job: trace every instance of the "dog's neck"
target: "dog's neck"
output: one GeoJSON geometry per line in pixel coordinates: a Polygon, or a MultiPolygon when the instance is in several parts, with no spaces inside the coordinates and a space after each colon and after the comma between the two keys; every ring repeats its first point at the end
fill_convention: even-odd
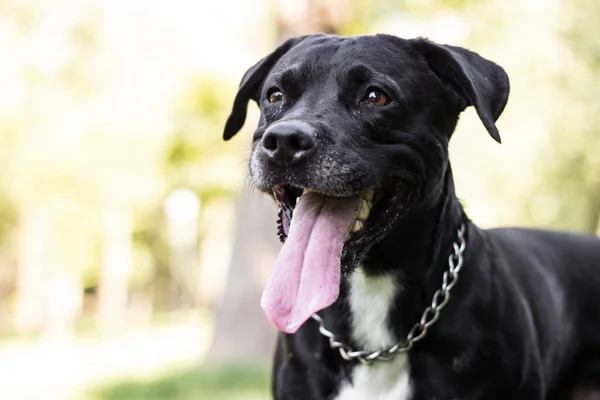
{"type": "Polygon", "coordinates": [[[431,198],[408,210],[393,230],[380,242],[373,247],[364,261],[366,271],[371,274],[400,271],[407,273],[414,269],[418,269],[422,274],[436,268],[439,262],[445,263],[448,255],[447,251],[452,248],[452,243],[456,238],[456,229],[465,218],[465,214],[455,194],[453,178],[450,168],[448,168],[443,179],[436,187],[431,190],[431,198]]]}
{"type": "Polygon", "coordinates": [[[448,168],[444,179],[436,191],[439,195],[408,212],[386,238],[372,248],[362,263],[347,279],[342,290],[343,301],[349,305],[351,317],[346,327],[350,332],[350,336],[357,346],[375,350],[380,347],[390,346],[403,339],[411,328],[420,318],[423,311],[431,301],[433,294],[441,284],[441,276],[447,267],[448,256],[452,250],[452,244],[456,239],[456,231],[462,221],[467,218],[455,194],[451,170],[448,168]]]}

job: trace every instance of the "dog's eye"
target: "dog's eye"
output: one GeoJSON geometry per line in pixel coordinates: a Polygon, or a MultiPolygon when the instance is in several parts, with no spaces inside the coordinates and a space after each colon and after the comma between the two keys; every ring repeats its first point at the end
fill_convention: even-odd
{"type": "Polygon", "coordinates": [[[363,100],[365,103],[376,106],[384,106],[388,104],[390,100],[386,93],[381,90],[377,88],[369,88],[363,100]]]}
{"type": "Polygon", "coordinates": [[[277,103],[283,101],[283,95],[280,91],[276,90],[272,90],[268,95],[268,99],[270,103],[277,103]]]}

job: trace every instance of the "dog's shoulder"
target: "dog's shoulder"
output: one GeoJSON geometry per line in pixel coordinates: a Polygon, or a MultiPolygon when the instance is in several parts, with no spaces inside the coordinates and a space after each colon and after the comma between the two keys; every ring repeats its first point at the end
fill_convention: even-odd
{"type": "Polygon", "coordinates": [[[575,306],[579,298],[598,299],[597,288],[600,284],[600,238],[589,234],[530,228],[498,228],[482,231],[482,234],[492,250],[489,255],[494,261],[495,271],[505,271],[513,283],[517,282],[530,297],[534,294],[539,299],[556,302],[562,299],[575,306]]]}
{"type": "Polygon", "coordinates": [[[509,227],[483,230],[483,233],[488,240],[493,241],[496,245],[501,247],[510,246],[514,250],[522,249],[540,250],[555,254],[566,253],[570,256],[573,256],[573,251],[587,253],[596,258],[600,256],[600,239],[594,235],[590,234],[533,228],[509,227]]]}

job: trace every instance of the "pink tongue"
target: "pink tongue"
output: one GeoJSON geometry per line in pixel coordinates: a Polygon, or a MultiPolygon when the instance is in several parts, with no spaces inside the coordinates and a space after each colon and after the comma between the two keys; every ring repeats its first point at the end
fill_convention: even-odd
{"type": "Polygon", "coordinates": [[[340,259],[344,243],[356,219],[361,201],[361,197],[334,198],[321,195],[312,191],[301,196],[294,211],[287,239],[277,259],[273,274],[263,293],[261,305],[274,324],[283,332],[294,333],[312,314],[333,304],[339,296],[340,278],[340,259]]]}

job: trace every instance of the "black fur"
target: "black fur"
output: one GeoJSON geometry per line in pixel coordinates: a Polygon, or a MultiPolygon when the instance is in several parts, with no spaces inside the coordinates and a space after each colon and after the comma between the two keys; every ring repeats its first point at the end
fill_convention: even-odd
{"type": "MultiPolygon", "coordinates": [[[[432,43],[424,39],[405,40],[385,35],[342,38],[324,34],[291,39],[250,69],[244,76],[223,136],[227,140],[234,136],[244,123],[247,102],[253,98],[261,108],[261,119],[254,135],[250,169],[256,187],[270,194],[274,187],[308,188],[336,196],[348,196],[376,187],[374,206],[363,233],[351,237],[344,250],[342,272],[347,275],[360,263],[368,274],[392,274],[403,286],[389,315],[389,327],[398,339],[404,338],[423,312],[440,284],[458,227],[464,221],[467,226],[467,248],[460,280],[446,309],[424,339],[409,352],[411,400],[454,399],[516,400],[571,399],[575,392],[596,395],[600,377],[600,240],[590,236],[517,228],[482,230],[468,219],[456,196],[448,156],[448,143],[462,109],[473,105],[489,134],[500,143],[495,122],[506,105],[509,89],[508,77],[499,66],[466,49],[432,43]],[[316,146],[292,164],[274,163],[261,141],[266,130],[284,121],[303,121],[315,131],[316,146]],[[390,97],[389,105],[375,106],[364,101],[365,95],[376,86],[390,97]],[[282,101],[272,105],[267,98],[276,89],[284,95],[282,101]]],[[[273,394],[278,400],[333,399],[344,379],[350,379],[355,364],[344,361],[319,333],[315,321],[309,320],[295,335],[279,335],[273,375],[273,394]]],[[[329,329],[353,346],[346,303],[347,283],[343,278],[340,297],[334,305],[320,313],[329,329]]]]}

